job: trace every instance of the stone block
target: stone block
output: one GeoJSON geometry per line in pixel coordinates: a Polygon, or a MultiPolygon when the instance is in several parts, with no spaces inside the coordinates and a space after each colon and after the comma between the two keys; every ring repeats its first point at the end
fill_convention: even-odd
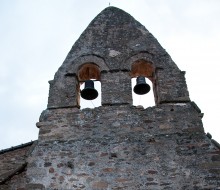
{"type": "Polygon", "coordinates": [[[113,72],[103,73],[101,76],[102,90],[102,105],[114,105],[127,104],[131,105],[132,103],[132,94],[131,83],[131,79],[128,72],[122,72],[118,71],[120,72],[113,72]]]}

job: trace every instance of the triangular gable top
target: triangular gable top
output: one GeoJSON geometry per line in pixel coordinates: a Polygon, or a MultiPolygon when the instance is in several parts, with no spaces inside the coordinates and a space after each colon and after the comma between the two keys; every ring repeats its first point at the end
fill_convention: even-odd
{"type": "Polygon", "coordinates": [[[164,67],[164,64],[169,67],[177,69],[177,67],[165,50],[161,46],[151,33],[141,24],[130,15],[124,11],[118,8],[114,7],[108,7],[95,17],[88,26],[75,43],[68,54],[61,68],[61,70],[67,73],[71,72],[75,72],[76,67],[70,69],[71,65],[81,62],[88,61],[84,58],[91,55],[96,56],[104,60],[105,64],[104,70],[127,69],[130,67],[129,63],[127,64],[131,58],[136,56],[141,53],[150,61],[154,63],[156,67],[164,67]],[[83,56],[83,61],[80,60],[83,56]]]}
{"type": "MultiPolygon", "coordinates": [[[[88,63],[97,66],[100,73],[93,79],[101,80],[102,86],[102,105],[111,104],[117,100],[117,103],[130,104],[132,103],[130,81],[132,77],[136,77],[142,75],[149,78],[153,83],[155,102],[156,104],[168,102],[189,102],[189,96],[184,76],[184,72],[180,71],[169,55],[162,47],[159,43],[148,30],[130,15],[122,10],[114,7],[108,7],[95,17],[76,42],[68,54],[64,62],[55,75],[54,80],[50,81],[50,90],[48,104],[48,108],[69,107],[79,106],[79,89],[80,83],[91,78],[92,74],[85,77],[80,77],[81,69],[88,63]],[[120,85],[128,87],[125,91],[122,87],[118,87],[121,91],[113,92],[111,99],[106,88],[111,84],[105,84],[105,82],[111,82],[104,79],[106,78],[115,80],[114,85],[117,81],[115,74],[104,75],[103,73],[111,73],[113,72],[124,72],[124,74],[120,75],[120,85]],[[149,64],[149,67],[142,67],[142,63],[139,64],[138,72],[134,71],[132,68],[135,64],[143,61],[143,65],[149,64]],[[129,98],[121,100],[117,97],[116,98],[117,93],[126,94],[129,98]],[[126,75],[126,79],[121,79],[122,75],[126,75]]],[[[91,71],[95,68],[96,67],[89,67],[91,71]]]]}

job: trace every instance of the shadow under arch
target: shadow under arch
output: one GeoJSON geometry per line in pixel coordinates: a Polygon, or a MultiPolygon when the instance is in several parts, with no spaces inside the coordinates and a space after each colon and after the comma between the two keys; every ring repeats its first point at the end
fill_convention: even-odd
{"type": "Polygon", "coordinates": [[[78,70],[77,77],[78,75],[78,80],[81,81],[89,80],[91,79],[100,80],[100,69],[98,65],[96,65],[96,63],[91,62],[87,62],[80,66],[80,68],[78,70]]]}

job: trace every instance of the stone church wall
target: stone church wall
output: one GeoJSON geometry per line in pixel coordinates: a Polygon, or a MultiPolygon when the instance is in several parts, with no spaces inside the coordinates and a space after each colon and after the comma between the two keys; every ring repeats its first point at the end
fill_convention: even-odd
{"type": "Polygon", "coordinates": [[[0,151],[0,188],[1,190],[14,189],[19,189],[21,190],[25,188],[27,183],[26,178],[26,174],[27,158],[33,149],[35,145],[34,146],[34,142],[30,142],[23,145],[21,145],[4,150],[0,151]]]}
{"type": "Polygon", "coordinates": [[[219,150],[204,133],[201,120],[201,114],[189,103],[181,104],[167,104],[145,109],[131,106],[104,106],[97,108],[80,110],[76,108],[72,109],[63,109],[47,110],[43,112],[38,125],[40,128],[39,143],[29,160],[29,168],[27,172],[30,183],[34,185],[40,184],[44,187],[54,189],[89,189],[93,190],[104,189],[124,189],[129,190],[138,189],[142,190],[151,189],[211,189],[220,184],[220,177],[219,173],[220,161],[219,150]]]}
{"type": "Polygon", "coordinates": [[[50,189],[101,190],[158,190],[162,189],[173,190],[181,190],[220,189],[220,145],[204,133],[201,110],[190,100],[184,74],[173,61],[169,55],[147,29],[127,13],[115,7],[108,7],[99,14],[90,24],[73,46],[63,63],[51,81],[47,109],[42,112],[37,126],[40,130],[38,141],[32,145],[17,147],[16,150],[11,149],[7,151],[0,152],[0,178],[0,189],[12,189],[29,190],[50,189]],[[138,77],[147,77],[151,82],[155,100],[155,106],[144,109],[140,106],[132,106],[132,94],[131,79],[138,77]],[[93,109],[86,109],[80,110],[80,87],[87,79],[101,82],[101,106],[93,109]]]}

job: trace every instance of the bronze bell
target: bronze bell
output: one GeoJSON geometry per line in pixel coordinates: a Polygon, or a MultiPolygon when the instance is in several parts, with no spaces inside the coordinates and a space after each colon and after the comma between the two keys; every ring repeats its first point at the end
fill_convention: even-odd
{"type": "Polygon", "coordinates": [[[81,92],[81,96],[83,99],[90,100],[96,99],[98,96],[98,92],[94,87],[94,81],[90,80],[86,80],[85,82],[85,86],[83,90],[81,92]]]}
{"type": "Polygon", "coordinates": [[[137,83],[134,88],[135,89],[133,89],[136,94],[141,95],[148,93],[150,90],[150,86],[146,83],[145,78],[146,77],[140,76],[138,77],[137,77],[136,81],[137,83]]]}

